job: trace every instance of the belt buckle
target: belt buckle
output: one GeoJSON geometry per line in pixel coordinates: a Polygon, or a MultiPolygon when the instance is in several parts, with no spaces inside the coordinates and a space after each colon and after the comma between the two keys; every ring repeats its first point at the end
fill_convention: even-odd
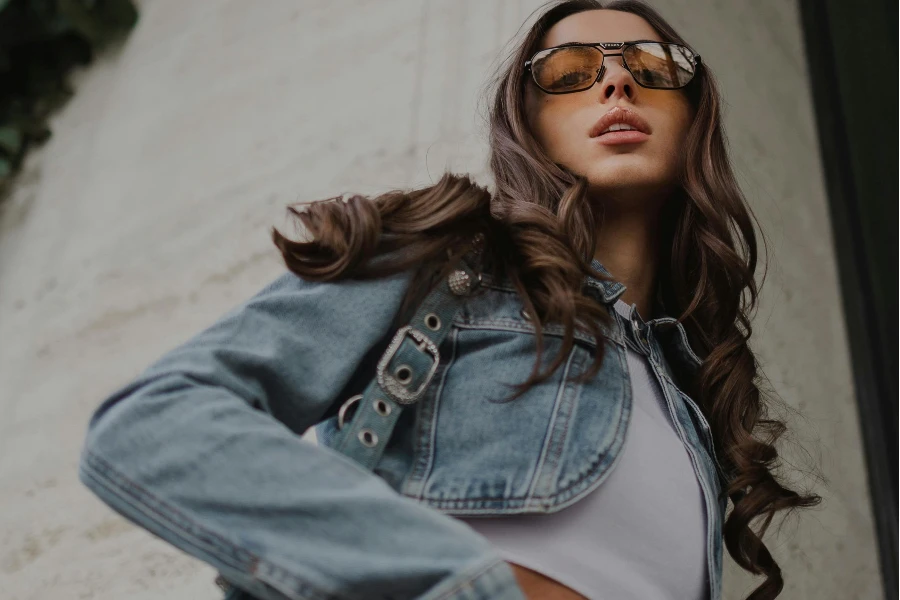
{"type": "Polygon", "coordinates": [[[411,326],[407,325],[398,330],[377,366],[376,374],[378,384],[397,404],[406,405],[416,402],[425,391],[437,370],[440,358],[437,346],[423,333],[411,326]],[[416,389],[411,391],[393,376],[386,371],[388,365],[393,358],[403,341],[408,336],[414,339],[418,349],[430,355],[432,359],[432,364],[421,385],[416,389]]]}
{"type": "Polygon", "coordinates": [[[363,398],[363,394],[357,394],[346,400],[339,409],[337,427],[340,431],[342,429],[347,421],[347,412],[351,406],[358,403],[363,398]]]}

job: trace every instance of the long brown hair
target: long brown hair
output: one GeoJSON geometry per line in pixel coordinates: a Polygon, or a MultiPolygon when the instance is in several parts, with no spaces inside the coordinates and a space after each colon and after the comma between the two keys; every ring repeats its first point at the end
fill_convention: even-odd
{"type": "MultiPolygon", "coordinates": [[[[634,13],[647,21],[664,40],[689,46],[656,11],[639,0],[614,0],[605,5],[595,0],[559,0],[548,3],[493,79],[489,122],[490,166],[495,182],[493,193],[471,181],[468,176],[445,173],[436,184],[417,190],[396,190],[371,198],[358,195],[332,198],[288,208],[309,233],[307,241],[291,241],[272,228],[272,237],[290,270],[305,279],[373,278],[411,269],[416,272],[403,307],[413,306],[440,277],[446,276],[475,233],[485,235],[485,270],[509,277],[536,325],[536,361],[531,373],[515,396],[554,373],[573,347],[575,329],[585,330],[600,339],[599,324],[608,324],[612,316],[582,290],[585,274],[604,279],[590,265],[603,212],[587,199],[587,179],[551,161],[528,127],[524,103],[525,64],[549,29],[561,19],[579,12],[604,8],[634,13]],[[540,323],[562,323],[566,329],[559,354],[542,374],[539,370],[543,348],[540,323]]],[[[766,578],[748,597],[753,600],[775,598],[783,588],[782,572],[762,540],[776,512],[817,505],[821,498],[788,489],[775,474],[780,459],[774,444],[785,431],[784,423],[767,415],[772,399],[759,389],[763,377],[748,343],[751,332],[750,316],[757,305],[758,287],[754,279],[757,262],[756,221],[734,178],[721,121],[719,90],[713,75],[704,64],[685,91],[695,114],[685,142],[679,186],[664,208],[661,253],[655,302],[666,315],[677,315],[703,364],[693,374],[678,372],[679,382],[698,403],[710,422],[718,456],[732,478],[725,492],[734,505],[722,529],[729,554],[743,569],[766,578]]],[[[604,344],[598,343],[592,366],[575,379],[586,380],[600,371],[604,344]]]]}

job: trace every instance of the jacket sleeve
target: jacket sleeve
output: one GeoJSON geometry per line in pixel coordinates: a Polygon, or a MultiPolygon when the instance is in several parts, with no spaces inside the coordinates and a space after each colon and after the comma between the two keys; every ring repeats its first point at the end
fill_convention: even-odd
{"type": "Polygon", "coordinates": [[[371,600],[376,599],[524,599],[511,569],[485,538],[457,520],[400,495],[383,480],[335,450],[305,441],[299,436],[330,410],[365,354],[378,340],[392,333],[390,326],[408,284],[406,273],[375,281],[309,282],[287,272],[203,331],[161,357],[132,381],[107,397],[92,416],[80,462],[80,480],[114,510],[146,530],[217,569],[231,583],[261,599],[371,600]]]}

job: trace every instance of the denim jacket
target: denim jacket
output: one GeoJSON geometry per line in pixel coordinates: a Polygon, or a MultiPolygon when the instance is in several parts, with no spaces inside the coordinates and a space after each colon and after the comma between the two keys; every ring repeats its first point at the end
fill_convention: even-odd
{"type": "MultiPolygon", "coordinates": [[[[363,391],[394,332],[392,324],[410,280],[410,272],[368,281],[308,282],[287,271],[207,328],[159,358],[131,382],[108,395],[91,418],[80,464],[80,480],[114,510],[162,539],[216,568],[232,586],[228,597],[270,600],[401,600],[524,600],[511,568],[485,538],[452,516],[557,512],[577,502],[599,486],[614,467],[625,440],[632,404],[625,349],[629,346],[647,355],[699,480],[706,506],[709,598],[721,598],[723,494],[725,475],[715,457],[709,426],[694,401],[678,388],[670,363],[694,370],[701,362],[688,343],[683,327],[668,316],[644,322],[632,306],[632,319],[625,319],[611,306],[625,290],[624,284],[586,278],[584,291],[609,310],[614,324],[603,331],[606,353],[601,372],[584,385],[564,380],[589,365],[597,339],[580,332],[561,369],[514,401],[506,402],[510,384],[523,382],[534,363],[534,327],[510,282],[483,276],[480,287],[466,299],[440,349],[439,367],[425,395],[404,410],[373,473],[330,447],[337,431],[338,409],[346,399],[363,391]],[[318,445],[300,438],[309,427],[315,427],[318,445]]],[[[545,357],[554,358],[561,343],[562,325],[543,325],[545,357]]],[[[592,267],[609,274],[596,259],[592,267]]]]}

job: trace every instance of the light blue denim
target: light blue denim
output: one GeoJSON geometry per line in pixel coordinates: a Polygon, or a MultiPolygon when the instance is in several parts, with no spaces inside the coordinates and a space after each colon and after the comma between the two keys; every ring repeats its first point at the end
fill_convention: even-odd
{"type": "MultiPolygon", "coordinates": [[[[710,599],[720,599],[725,476],[715,457],[709,426],[694,402],[676,386],[671,364],[693,370],[699,363],[680,324],[668,317],[642,322],[633,309],[633,321],[623,317],[611,306],[624,290],[623,284],[586,279],[585,291],[611,311],[613,326],[605,331],[606,355],[601,372],[585,385],[563,381],[588,366],[596,340],[583,333],[557,373],[513,402],[503,402],[511,384],[523,382],[534,362],[534,328],[510,283],[485,278],[465,304],[440,348],[440,364],[428,391],[418,402],[405,408],[374,474],[328,446],[336,432],[337,411],[343,401],[364,389],[394,332],[392,322],[408,285],[410,272],[370,281],[308,282],[286,272],[201,332],[159,358],[135,379],[108,396],[92,416],[80,464],[80,480],[110,507],[153,534],[217,569],[236,589],[228,596],[278,600],[401,600],[524,600],[511,568],[485,538],[452,516],[554,512],[579,501],[601,484],[616,462],[626,434],[632,405],[625,344],[635,345],[648,354],[681,438],[692,459],[706,501],[710,599]],[[301,439],[300,434],[315,426],[319,446],[301,439]]],[[[562,327],[544,326],[546,362],[560,346],[562,327]]],[[[596,259],[592,266],[609,274],[596,259]]]]}

